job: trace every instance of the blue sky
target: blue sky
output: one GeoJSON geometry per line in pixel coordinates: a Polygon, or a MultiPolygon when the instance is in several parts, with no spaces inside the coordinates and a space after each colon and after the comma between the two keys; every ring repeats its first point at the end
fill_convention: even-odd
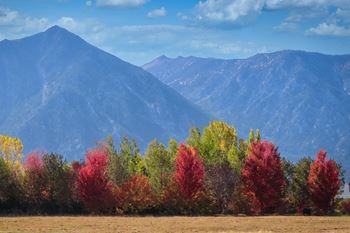
{"type": "Polygon", "coordinates": [[[89,42],[127,61],[137,65],[141,65],[161,55],[166,55],[170,57],[185,56],[191,56],[226,58],[245,58],[257,53],[270,52],[285,49],[291,49],[313,51],[329,54],[341,54],[350,53],[350,0],[201,0],[183,0],[171,1],[149,0],[0,0],[0,39],[18,39],[42,31],[55,24],[62,26],[79,35],[89,42]]]}

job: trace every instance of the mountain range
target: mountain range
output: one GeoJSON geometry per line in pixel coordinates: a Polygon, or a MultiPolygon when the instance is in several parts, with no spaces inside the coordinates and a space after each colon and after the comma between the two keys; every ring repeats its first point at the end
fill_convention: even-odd
{"type": "Polygon", "coordinates": [[[262,133],[262,137],[271,140],[278,145],[281,155],[295,161],[301,157],[307,155],[314,157],[320,148],[326,149],[329,156],[342,163],[343,167],[350,171],[350,55],[326,55],[318,53],[285,50],[272,53],[259,54],[245,59],[235,59],[227,60],[210,58],[184,57],[170,58],[162,56],[143,66],[143,68],[218,119],[226,120],[237,128],[241,137],[246,138],[251,128],[259,128],[262,133]]]}
{"type": "Polygon", "coordinates": [[[294,161],[303,156],[309,155],[313,157],[320,148],[326,149],[330,157],[342,163],[344,168],[350,172],[350,139],[350,55],[329,55],[300,51],[282,51],[257,55],[244,59],[235,59],[227,60],[211,58],[185,57],[170,58],[162,56],[140,68],[124,61],[91,45],[78,36],[55,25],[44,32],[16,40],[4,40],[0,42],[0,133],[21,138],[24,144],[26,153],[36,149],[61,153],[69,160],[83,158],[86,149],[93,147],[97,141],[104,139],[107,135],[112,134],[117,144],[124,134],[137,140],[142,151],[154,137],[165,144],[171,137],[183,141],[187,136],[189,128],[206,126],[210,120],[217,119],[224,120],[235,126],[238,130],[240,138],[247,138],[250,128],[262,130],[262,137],[272,141],[278,146],[282,156],[294,161]]]}
{"type": "Polygon", "coordinates": [[[20,138],[24,143],[25,152],[38,149],[62,154],[68,159],[82,159],[86,150],[94,146],[97,141],[104,139],[107,135],[112,134],[117,143],[124,134],[137,140],[141,149],[145,149],[148,143],[155,138],[164,143],[171,138],[182,140],[187,136],[189,127],[202,126],[207,124],[211,117],[175,91],[141,68],[128,63],[89,44],[81,38],[65,29],[55,26],[44,32],[18,40],[4,40],[0,42],[0,133],[20,138]]]}

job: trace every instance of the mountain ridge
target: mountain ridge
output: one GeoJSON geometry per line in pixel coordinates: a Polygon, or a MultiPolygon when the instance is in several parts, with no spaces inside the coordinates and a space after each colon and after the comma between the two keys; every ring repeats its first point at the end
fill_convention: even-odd
{"type": "Polygon", "coordinates": [[[330,55],[301,51],[285,50],[277,52],[257,55],[244,59],[226,59],[183,57],[163,59],[157,59],[144,65],[143,68],[193,102],[220,119],[225,120],[237,127],[240,134],[247,135],[250,128],[260,128],[264,137],[275,142],[280,148],[282,154],[290,159],[295,160],[304,155],[314,155],[320,147],[327,149],[330,156],[339,160],[349,171],[350,167],[347,162],[350,152],[350,146],[347,142],[350,138],[350,55],[330,55]]]}
{"type": "Polygon", "coordinates": [[[301,53],[318,55],[325,56],[341,57],[344,56],[350,56],[350,54],[349,53],[341,54],[330,54],[314,51],[299,50],[289,49],[281,49],[283,50],[278,50],[271,52],[256,53],[256,54],[247,57],[241,58],[228,58],[208,57],[195,56],[191,55],[187,56],[182,56],[180,55],[175,57],[171,57],[164,54],[161,55],[153,59],[152,61],[148,62],[141,66],[142,67],[146,66],[156,60],[166,59],[170,59],[171,60],[180,58],[185,59],[193,58],[198,59],[210,59],[226,61],[241,60],[246,60],[252,58],[256,56],[270,55],[282,53],[301,53]]]}
{"type": "Polygon", "coordinates": [[[207,124],[211,117],[172,89],[158,80],[149,73],[106,52],[91,45],[78,36],[62,28],[55,26],[41,33],[21,39],[13,41],[0,42],[0,82],[4,84],[0,88],[0,104],[3,108],[0,112],[0,133],[22,138],[27,152],[31,150],[44,147],[45,150],[61,153],[69,159],[79,159],[83,158],[85,150],[94,146],[95,142],[102,139],[109,134],[113,134],[117,142],[123,135],[127,135],[137,140],[143,150],[152,139],[157,138],[164,143],[173,137],[179,140],[186,138],[188,128],[207,124]]]}

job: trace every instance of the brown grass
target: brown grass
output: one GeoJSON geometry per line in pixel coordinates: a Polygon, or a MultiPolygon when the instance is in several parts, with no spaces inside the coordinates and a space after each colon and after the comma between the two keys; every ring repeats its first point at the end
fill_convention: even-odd
{"type": "Polygon", "coordinates": [[[230,233],[269,233],[273,232],[284,233],[326,233],[350,233],[350,217],[311,217],[293,216],[289,217],[281,216],[270,216],[266,217],[0,217],[0,233],[44,233],[48,232],[53,233],[90,233],[143,232],[147,233],[162,232],[207,232],[230,233]]]}

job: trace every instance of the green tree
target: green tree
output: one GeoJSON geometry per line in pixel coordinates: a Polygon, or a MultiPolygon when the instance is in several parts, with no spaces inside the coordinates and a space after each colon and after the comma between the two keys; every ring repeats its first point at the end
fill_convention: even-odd
{"type": "Polygon", "coordinates": [[[248,146],[247,151],[248,154],[248,151],[251,145],[255,142],[260,142],[261,140],[261,138],[260,129],[256,129],[255,133],[253,129],[250,129],[249,136],[247,143],[248,146]]]}
{"type": "Polygon", "coordinates": [[[163,144],[159,143],[154,139],[149,145],[146,152],[145,159],[145,163],[148,176],[151,184],[154,190],[157,194],[161,194],[169,183],[173,172],[173,159],[163,144]]]}
{"type": "MultiPolygon", "coordinates": [[[[199,128],[191,128],[189,132],[189,136],[186,141],[188,145],[190,145],[195,148],[200,152],[201,152],[201,148],[202,144],[201,139],[201,133],[199,128]]],[[[177,152],[177,147],[175,151],[175,157],[177,152]]]]}
{"type": "Polygon", "coordinates": [[[310,167],[313,162],[313,160],[309,157],[305,157],[298,161],[298,162],[295,166],[295,172],[290,186],[291,190],[291,200],[294,206],[299,213],[301,213],[303,208],[311,206],[309,189],[307,181],[309,176],[310,171],[310,167]]]}
{"type": "Polygon", "coordinates": [[[127,136],[123,137],[122,141],[120,145],[120,149],[119,154],[122,160],[122,162],[127,168],[128,178],[129,178],[136,173],[142,173],[144,168],[142,158],[140,152],[140,151],[135,140],[130,141],[127,136]]]}
{"type": "Polygon", "coordinates": [[[127,166],[124,166],[124,165],[121,158],[118,154],[114,145],[113,139],[112,135],[108,135],[104,141],[100,143],[99,143],[101,147],[107,148],[108,154],[108,166],[107,171],[109,179],[115,184],[120,185],[128,179],[128,175],[127,166]]]}
{"type": "Polygon", "coordinates": [[[64,160],[62,155],[51,153],[43,156],[43,164],[44,176],[46,180],[46,207],[49,212],[66,212],[70,209],[72,202],[72,191],[70,181],[71,169],[68,163],[64,160]]]}
{"type": "Polygon", "coordinates": [[[107,148],[108,152],[108,175],[110,180],[117,185],[121,185],[129,179],[133,175],[137,173],[140,174],[144,173],[144,167],[143,160],[141,156],[140,152],[135,140],[130,141],[127,136],[123,137],[123,138],[120,144],[120,150],[118,151],[116,150],[114,145],[112,136],[108,136],[104,142],[100,143],[100,146],[107,148]]]}
{"type": "Polygon", "coordinates": [[[248,153],[248,150],[249,146],[248,141],[244,140],[245,139],[240,139],[239,142],[239,157],[240,161],[245,161],[243,160],[247,157],[248,153]]]}
{"type": "Polygon", "coordinates": [[[167,149],[168,153],[172,160],[172,162],[174,162],[177,154],[178,143],[177,142],[175,139],[170,139],[168,143],[168,147],[167,149]]]}
{"type": "Polygon", "coordinates": [[[249,136],[249,144],[252,144],[255,140],[254,130],[252,129],[250,129],[249,136]]]}
{"type": "Polygon", "coordinates": [[[206,165],[222,164],[226,161],[230,161],[230,164],[235,164],[238,159],[239,150],[238,149],[238,145],[237,134],[236,129],[221,121],[213,121],[204,129],[202,137],[198,130],[192,131],[190,137],[187,141],[189,144],[198,150],[200,155],[204,161],[206,165]]]}
{"type": "Polygon", "coordinates": [[[260,129],[257,129],[256,132],[256,141],[260,142],[261,140],[260,129]]]}
{"type": "Polygon", "coordinates": [[[284,158],[282,158],[282,167],[285,183],[285,184],[282,195],[283,197],[284,204],[279,208],[280,212],[285,213],[294,211],[294,208],[292,202],[292,187],[293,181],[295,174],[295,165],[290,161],[284,158]]]}

